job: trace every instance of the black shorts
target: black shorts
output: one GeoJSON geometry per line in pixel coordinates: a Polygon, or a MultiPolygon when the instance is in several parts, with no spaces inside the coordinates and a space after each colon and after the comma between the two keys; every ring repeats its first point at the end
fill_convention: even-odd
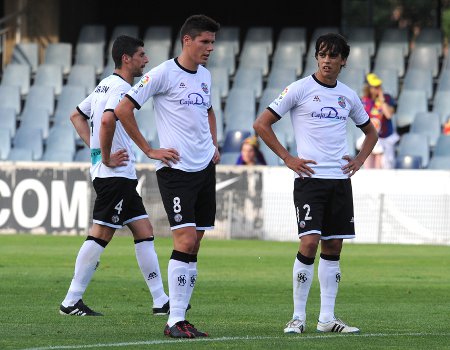
{"type": "Polygon", "coordinates": [[[215,164],[211,162],[205,169],[197,172],[188,172],[168,167],[163,167],[156,172],[159,188],[163,202],[172,231],[173,230],[189,226],[194,226],[198,230],[210,230],[214,228],[216,209],[216,194],[215,190],[216,178],[216,169],[215,164]]]}
{"type": "Polygon", "coordinates": [[[333,239],[346,239],[355,238],[354,219],[352,188],[350,179],[338,179],[296,178],[294,185],[294,202],[297,219],[299,237],[310,234],[320,234],[322,240],[333,239]]]}
{"type": "Polygon", "coordinates": [[[97,195],[94,205],[93,216],[93,222],[102,225],[108,226],[114,228],[121,228],[131,222],[139,219],[148,218],[142,199],[136,190],[138,180],[119,177],[112,177],[108,178],[94,178],[93,185],[97,195]]]}

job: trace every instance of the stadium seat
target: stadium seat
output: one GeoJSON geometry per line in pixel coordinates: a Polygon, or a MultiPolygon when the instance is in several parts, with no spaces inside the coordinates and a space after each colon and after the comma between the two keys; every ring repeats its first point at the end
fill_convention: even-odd
{"type": "Polygon", "coordinates": [[[70,122],[69,119],[70,115],[76,108],[86,97],[86,93],[85,88],[81,86],[69,85],[64,85],[62,89],[61,93],[57,101],[54,115],[53,120],[55,123],[59,123],[63,119],[68,122],[70,122]]]}
{"type": "Polygon", "coordinates": [[[250,26],[247,30],[244,40],[243,45],[243,50],[245,50],[247,46],[251,46],[260,44],[266,47],[266,52],[268,56],[272,55],[273,51],[273,28],[270,26],[250,26]]]}
{"type": "Polygon", "coordinates": [[[396,100],[397,100],[399,92],[399,80],[397,70],[393,69],[381,69],[379,70],[375,70],[374,72],[383,82],[382,86],[384,92],[389,94],[396,100]]]}
{"type": "Polygon", "coordinates": [[[15,136],[13,140],[13,148],[20,148],[25,149],[31,151],[32,155],[32,160],[41,160],[43,153],[43,140],[42,131],[37,128],[28,128],[21,125],[17,130],[15,136]]]}
{"type": "Polygon", "coordinates": [[[229,76],[227,68],[223,67],[212,67],[210,68],[209,68],[211,75],[213,86],[213,91],[218,91],[219,93],[220,98],[225,98],[227,97],[229,92],[230,84],[229,76]]]}
{"type": "Polygon", "coordinates": [[[263,92],[258,104],[257,115],[257,116],[261,114],[269,105],[271,103],[279,96],[284,89],[275,88],[267,87],[267,85],[263,92]]]}
{"type": "Polygon", "coordinates": [[[230,130],[226,132],[224,143],[222,149],[222,153],[231,152],[240,152],[242,142],[248,137],[252,135],[251,131],[249,130],[230,130]]]}
{"type": "Polygon", "coordinates": [[[450,135],[447,135],[441,134],[438,139],[433,153],[433,156],[450,156],[450,135]]]}
{"type": "Polygon", "coordinates": [[[106,26],[99,24],[87,24],[82,26],[78,37],[77,44],[84,43],[91,43],[100,44],[103,51],[106,43],[106,26]]]}
{"type": "MultiPolygon", "coordinates": [[[[148,71],[153,68],[157,66],[165,61],[169,59],[169,52],[164,49],[159,49],[158,47],[152,46],[147,46],[149,47],[145,47],[146,52],[148,57],[149,57],[149,61],[145,67],[144,72],[148,71]]],[[[114,65],[111,65],[111,72],[108,74],[112,74],[112,73],[114,69],[114,65]]]]}
{"type": "Polygon", "coordinates": [[[433,104],[432,111],[438,114],[441,126],[445,124],[445,123],[450,117],[450,90],[448,91],[436,91],[433,101],[433,104]]]}
{"type": "Polygon", "coordinates": [[[276,46],[272,61],[272,70],[277,69],[294,69],[296,77],[301,75],[303,70],[303,58],[304,52],[300,43],[290,42],[279,42],[276,46]]]}
{"type": "Polygon", "coordinates": [[[233,88],[246,89],[253,90],[255,98],[258,99],[261,97],[263,86],[263,77],[261,68],[257,68],[245,67],[240,66],[237,71],[234,78],[233,83],[233,88]]]}
{"type": "Polygon", "coordinates": [[[75,65],[84,65],[93,66],[95,70],[95,74],[99,76],[102,74],[104,67],[104,52],[103,48],[101,44],[91,43],[80,43],[76,45],[75,61],[75,65]]]}
{"type": "Polygon", "coordinates": [[[360,68],[353,68],[350,64],[350,66],[343,68],[341,72],[338,77],[338,80],[350,87],[351,89],[355,90],[359,97],[362,95],[365,76],[366,75],[364,69],[360,68]]]}
{"type": "Polygon", "coordinates": [[[62,150],[54,149],[46,149],[41,160],[41,161],[54,162],[72,162],[74,157],[70,154],[62,150]]]}
{"type": "Polygon", "coordinates": [[[66,77],[70,72],[72,64],[72,43],[59,42],[57,43],[50,43],[47,47],[45,51],[45,55],[44,62],[46,64],[56,64],[61,66],[63,75],[66,77]]]}
{"type": "Polygon", "coordinates": [[[90,94],[94,89],[96,85],[96,78],[95,67],[91,65],[82,65],[74,64],[72,68],[67,80],[67,85],[71,85],[80,86],[84,87],[86,95],[90,94]]]}
{"type": "Polygon", "coordinates": [[[430,45],[423,45],[414,48],[411,53],[409,58],[409,62],[408,69],[412,68],[415,69],[426,69],[426,70],[430,69],[433,77],[437,77],[439,72],[439,57],[435,47],[430,45]]]}
{"type": "Polygon", "coordinates": [[[38,48],[38,43],[17,43],[14,47],[11,59],[11,63],[22,64],[28,65],[30,69],[30,74],[34,75],[37,69],[39,63],[38,48]]]}
{"type": "Polygon", "coordinates": [[[136,25],[128,25],[122,24],[124,25],[116,25],[113,29],[109,40],[108,47],[108,48],[105,54],[106,54],[107,60],[108,61],[112,60],[111,51],[112,53],[112,47],[115,40],[118,36],[123,35],[127,35],[135,38],[139,38],[140,37],[139,32],[139,27],[136,25]]]}
{"type": "Polygon", "coordinates": [[[222,146],[224,139],[224,129],[223,112],[221,108],[214,108],[214,110],[216,118],[217,140],[219,146],[222,146]]]}
{"type": "MultiPolygon", "coordinates": [[[[284,164],[284,163],[266,144],[260,137],[259,139],[259,148],[264,157],[265,161],[266,161],[266,165],[273,166],[279,166],[284,164]]],[[[286,148],[288,148],[287,142],[286,141],[286,137],[284,133],[277,133],[276,135],[280,143],[286,148]]]]}
{"type": "Polygon", "coordinates": [[[346,36],[351,48],[351,52],[353,53],[353,48],[356,46],[366,46],[370,57],[374,56],[375,50],[375,27],[351,26],[345,30],[346,36]]]}
{"type": "MultiPolygon", "coordinates": [[[[277,47],[290,47],[299,45],[302,56],[306,53],[307,48],[307,44],[306,27],[294,26],[290,27],[282,27],[279,34],[276,44],[275,51],[277,50],[277,47]]],[[[300,72],[297,74],[299,75],[302,73],[300,72]]]]}
{"type": "Polygon", "coordinates": [[[56,98],[60,95],[62,89],[63,83],[63,77],[62,66],[55,64],[40,64],[37,69],[34,81],[34,86],[47,86],[52,87],[56,98]]]}
{"type": "Polygon", "coordinates": [[[400,48],[404,57],[407,57],[409,54],[409,39],[408,28],[386,28],[383,32],[379,44],[379,48],[386,46],[394,46],[400,48]]]}
{"type": "Polygon", "coordinates": [[[374,66],[374,71],[380,71],[388,69],[397,71],[397,77],[403,77],[405,73],[405,62],[403,50],[400,46],[390,45],[379,46],[375,59],[374,66]]]}
{"type": "Polygon", "coordinates": [[[442,70],[437,82],[436,92],[446,91],[450,91],[450,69],[444,69],[446,70],[442,70]]]}
{"type": "Polygon", "coordinates": [[[44,140],[48,137],[50,125],[50,121],[49,114],[47,109],[42,107],[30,108],[25,108],[20,116],[20,128],[33,128],[40,129],[42,133],[42,137],[44,140]]]}
{"type": "Polygon", "coordinates": [[[172,45],[172,28],[167,25],[155,26],[157,25],[153,25],[146,28],[145,31],[143,40],[144,42],[144,47],[150,59],[150,64],[154,57],[156,52],[160,51],[166,55],[166,57],[169,57],[170,52],[172,45]]]}
{"type": "Polygon", "coordinates": [[[402,89],[411,90],[420,90],[425,91],[427,99],[431,99],[433,94],[433,80],[432,73],[431,69],[421,69],[408,67],[404,79],[402,89]]]}
{"type": "Polygon", "coordinates": [[[436,27],[422,27],[415,40],[415,44],[416,48],[424,46],[431,46],[436,52],[438,57],[442,56],[443,52],[443,43],[444,35],[441,29],[436,27]]]}
{"type": "Polygon", "coordinates": [[[11,149],[11,135],[8,129],[0,128],[0,160],[7,160],[11,149]]]}
{"type": "Polygon", "coordinates": [[[301,76],[302,78],[310,75],[316,72],[318,68],[318,63],[316,58],[315,57],[315,49],[310,49],[306,55],[305,60],[305,66],[301,76]]]}
{"type": "Polygon", "coordinates": [[[428,169],[439,170],[450,170],[450,155],[448,156],[440,156],[434,155],[430,160],[429,164],[428,165],[428,169]]]}
{"type": "Polygon", "coordinates": [[[157,137],[157,133],[155,115],[153,108],[142,108],[136,111],[135,116],[138,125],[141,132],[145,133],[147,141],[153,141],[157,137]]]}
{"type": "Polygon", "coordinates": [[[7,107],[14,109],[14,110],[17,116],[20,113],[21,109],[21,101],[20,90],[19,86],[0,85],[0,105],[4,108],[9,108],[7,107]]]}
{"type": "MultiPolygon", "coordinates": [[[[75,137],[73,131],[73,127],[69,126],[61,125],[55,125],[50,129],[48,137],[45,143],[46,147],[46,152],[53,152],[57,153],[60,151],[65,153],[68,155],[61,158],[68,159],[72,160],[74,158],[76,151],[76,142],[75,137]]],[[[62,157],[59,154],[58,157],[62,157]]]]}
{"type": "Polygon", "coordinates": [[[16,129],[17,127],[17,123],[16,114],[14,109],[10,107],[4,107],[0,106],[0,130],[5,130],[9,132],[10,138],[15,136],[16,129]]]}
{"type": "Polygon", "coordinates": [[[236,152],[227,152],[221,153],[221,157],[220,164],[223,165],[236,165],[236,163],[240,155],[240,151],[236,152]]]}
{"type": "Polygon", "coordinates": [[[86,147],[83,147],[76,151],[76,153],[74,159],[75,162],[89,162],[91,161],[90,156],[90,148],[86,147]]]}
{"type": "Polygon", "coordinates": [[[396,159],[395,166],[396,169],[421,169],[422,167],[422,159],[420,156],[410,155],[406,155],[402,156],[398,156],[396,159]]]}
{"type": "Polygon", "coordinates": [[[236,26],[232,26],[228,25],[229,26],[221,26],[221,27],[219,31],[216,35],[216,43],[223,44],[221,43],[226,43],[226,44],[231,46],[233,50],[233,52],[235,56],[239,55],[241,47],[240,36],[240,31],[241,31],[240,27],[236,26]]]}
{"type": "Polygon", "coordinates": [[[398,147],[397,157],[408,156],[420,156],[422,160],[421,164],[425,169],[428,165],[430,154],[430,149],[426,135],[410,133],[402,134],[398,147]]]}
{"type": "Polygon", "coordinates": [[[406,127],[411,125],[417,112],[425,112],[428,110],[428,106],[427,99],[425,91],[421,90],[410,90],[403,88],[400,94],[397,105],[397,109],[393,117],[397,126],[400,128],[406,127]]]}
{"type": "Polygon", "coordinates": [[[35,108],[43,108],[47,111],[50,116],[54,114],[55,97],[53,87],[49,86],[45,86],[33,85],[30,90],[25,101],[24,109],[28,109],[32,110],[35,108]]]}
{"type": "Polygon", "coordinates": [[[15,147],[10,150],[7,160],[12,161],[33,161],[33,153],[31,149],[27,149],[18,147],[15,147]]]}
{"type": "Polygon", "coordinates": [[[371,61],[369,49],[369,46],[365,45],[358,44],[354,44],[351,48],[350,54],[347,60],[346,69],[350,68],[353,69],[361,69],[364,73],[364,75],[368,74],[371,70],[371,61]]]}
{"type": "Polygon", "coordinates": [[[1,83],[1,85],[8,86],[19,86],[20,90],[21,97],[24,98],[28,93],[30,88],[30,84],[31,78],[29,66],[24,64],[17,64],[11,63],[6,66],[3,72],[1,83]]]}
{"type": "MultiPolygon", "coordinates": [[[[241,115],[246,115],[248,120],[254,120],[256,115],[256,100],[253,91],[248,89],[244,89],[233,87],[230,91],[228,96],[226,102],[224,110],[224,120],[226,127],[226,129],[230,130],[229,124],[236,123],[236,117],[235,113],[237,112],[241,115]]],[[[249,130],[253,130],[252,126],[249,130]]]]}
{"type": "Polygon", "coordinates": [[[255,42],[257,43],[248,42],[243,48],[240,55],[239,68],[260,68],[264,77],[269,73],[269,57],[268,48],[267,44],[261,43],[255,42]]]}
{"type": "Polygon", "coordinates": [[[236,68],[236,58],[233,51],[233,47],[231,43],[222,43],[220,44],[216,44],[214,50],[211,54],[208,60],[206,65],[208,69],[217,67],[220,68],[224,67],[228,70],[228,75],[231,76],[235,74],[236,68]]]}
{"type": "Polygon", "coordinates": [[[441,133],[441,127],[438,113],[432,112],[417,112],[411,125],[410,132],[418,134],[422,134],[426,136],[428,141],[428,144],[431,150],[433,150],[441,133]]]}
{"type": "Polygon", "coordinates": [[[272,68],[267,79],[267,83],[266,88],[273,88],[277,89],[281,91],[286,87],[297,79],[296,70],[293,68],[285,68],[279,67],[277,68],[272,68]]]}

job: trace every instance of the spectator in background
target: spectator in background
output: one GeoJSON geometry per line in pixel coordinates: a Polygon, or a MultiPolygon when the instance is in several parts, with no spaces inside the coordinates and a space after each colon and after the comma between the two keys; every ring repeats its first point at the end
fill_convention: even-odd
{"type": "Polygon", "coordinates": [[[378,142],[372,153],[367,159],[365,163],[365,167],[372,167],[388,169],[394,168],[395,160],[395,146],[400,137],[396,132],[392,119],[394,112],[396,103],[392,96],[384,92],[382,88],[382,81],[375,73],[369,73],[366,77],[366,83],[364,87],[362,101],[365,109],[378,132],[378,142]]]}
{"type": "Polygon", "coordinates": [[[244,140],[241,146],[241,153],[236,162],[237,165],[267,165],[263,154],[259,149],[259,144],[258,140],[256,136],[250,136],[244,140]]]}

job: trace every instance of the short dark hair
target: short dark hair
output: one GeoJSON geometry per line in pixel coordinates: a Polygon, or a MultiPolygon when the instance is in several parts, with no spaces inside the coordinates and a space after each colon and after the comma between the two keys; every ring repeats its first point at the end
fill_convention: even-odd
{"type": "Polygon", "coordinates": [[[188,35],[193,39],[199,35],[203,32],[207,31],[215,33],[220,30],[220,24],[211,18],[202,14],[197,15],[193,15],[187,18],[180,30],[180,40],[183,45],[183,39],[184,35],[188,35]]]}
{"type": "Polygon", "coordinates": [[[330,52],[336,54],[340,54],[342,58],[347,59],[350,53],[350,47],[347,42],[347,41],[342,35],[335,33],[328,33],[323,35],[322,35],[316,40],[315,49],[315,57],[317,58],[318,54],[320,50],[330,52]]]}
{"type": "Polygon", "coordinates": [[[124,54],[132,56],[137,52],[139,47],[144,47],[144,42],[140,39],[139,39],[125,35],[119,35],[115,40],[112,47],[112,57],[114,61],[116,70],[117,69],[122,67],[122,57],[124,54]]]}

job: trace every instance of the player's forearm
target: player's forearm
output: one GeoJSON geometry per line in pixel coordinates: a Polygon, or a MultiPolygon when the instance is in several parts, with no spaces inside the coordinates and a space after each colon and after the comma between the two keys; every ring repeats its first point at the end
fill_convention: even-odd
{"type": "Polygon", "coordinates": [[[109,115],[105,115],[102,117],[102,121],[99,135],[100,137],[100,141],[102,157],[102,161],[105,165],[109,165],[110,161],[112,142],[114,135],[116,126],[116,122],[113,114],[109,115]]]}
{"type": "Polygon", "coordinates": [[[90,147],[90,131],[88,123],[86,119],[81,115],[77,112],[73,112],[71,116],[70,115],[70,119],[76,131],[80,137],[87,146],[88,147],[90,147]]]}
{"type": "Polygon", "coordinates": [[[208,119],[210,128],[210,132],[212,136],[213,144],[217,147],[218,147],[217,138],[217,127],[216,120],[214,112],[212,112],[208,114],[208,119]]]}
{"type": "Polygon", "coordinates": [[[147,156],[152,150],[147,141],[140,131],[137,124],[133,111],[133,106],[124,105],[123,101],[121,101],[114,111],[115,114],[120,121],[125,130],[138,147],[144,152],[147,156]]]}

